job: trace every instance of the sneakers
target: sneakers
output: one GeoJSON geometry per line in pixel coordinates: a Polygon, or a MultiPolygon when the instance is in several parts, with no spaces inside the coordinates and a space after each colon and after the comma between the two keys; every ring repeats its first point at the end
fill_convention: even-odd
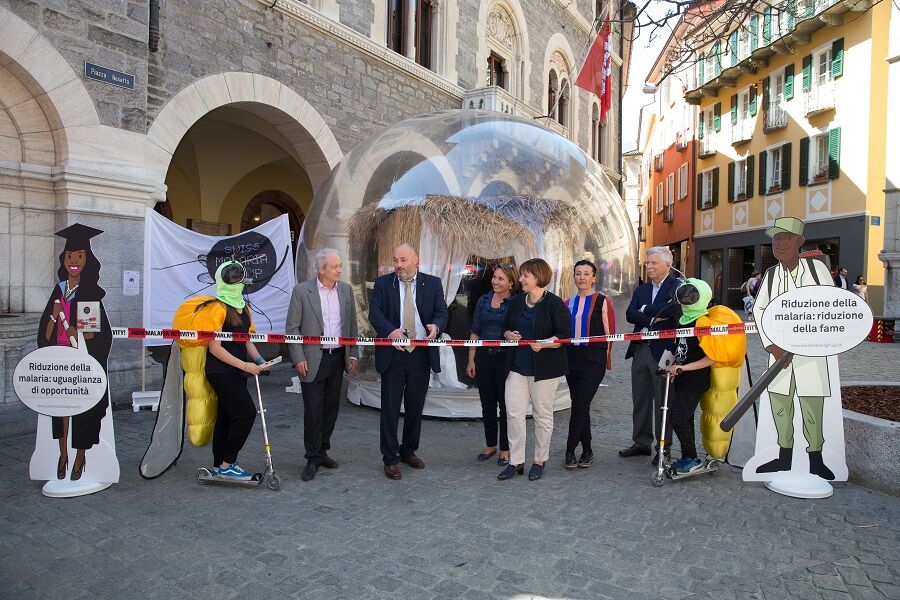
{"type": "Polygon", "coordinates": [[[564,462],[565,469],[570,470],[575,469],[578,465],[577,461],[575,457],[575,451],[566,451],[565,456],[565,464],[564,462]]]}
{"type": "Polygon", "coordinates": [[[702,466],[702,461],[695,458],[682,458],[674,463],[671,467],[672,472],[679,474],[685,474],[700,469],[702,466]]]}
{"type": "Polygon", "coordinates": [[[592,451],[583,452],[578,460],[577,465],[580,468],[589,468],[592,464],[594,460],[594,456],[592,451]]]}
{"type": "Polygon", "coordinates": [[[219,477],[231,479],[246,480],[252,479],[252,474],[244,470],[236,463],[235,463],[227,467],[219,467],[215,469],[215,474],[219,477]]]}

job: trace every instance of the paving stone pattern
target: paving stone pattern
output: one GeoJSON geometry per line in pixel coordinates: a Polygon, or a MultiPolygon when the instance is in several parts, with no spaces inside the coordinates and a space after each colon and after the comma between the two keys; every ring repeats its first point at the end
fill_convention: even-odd
{"type": "MultiPolygon", "coordinates": [[[[483,442],[481,422],[427,419],[419,451],[429,467],[417,472],[402,465],[403,480],[395,483],[383,477],[378,449],[378,411],[342,405],[331,455],[342,464],[337,471],[321,471],[313,482],[302,483],[302,412],[299,396],[280,393],[290,372],[283,369],[264,382],[274,456],[285,486],[281,492],[197,485],[193,469],[210,462],[210,449],[186,447],[177,467],[156,481],[142,481],[136,471],[153,423],[153,413],[115,410],[117,446],[122,467],[122,482],[99,494],[70,500],[45,499],[26,475],[34,434],[0,439],[0,597],[13,599],[200,598],[446,598],[785,599],[900,598],[900,499],[839,482],[832,498],[818,501],[793,500],[768,491],[760,484],[743,483],[737,470],[651,487],[649,460],[619,458],[615,451],[630,442],[630,382],[621,347],[616,350],[615,370],[595,400],[592,413],[597,461],[592,469],[566,473],[561,464],[569,411],[557,412],[550,462],[543,480],[497,482],[497,463],[477,464],[475,457],[483,442]]],[[[864,344],[841,359],[845,379],[900,380],[900,346],[864,344]]],[[[261,431],[258,423],[240,459],[248,468],[262,465],[261,431]]],[[[762,365],[763,353],[752,343],[754,365],[762,365]]]]}

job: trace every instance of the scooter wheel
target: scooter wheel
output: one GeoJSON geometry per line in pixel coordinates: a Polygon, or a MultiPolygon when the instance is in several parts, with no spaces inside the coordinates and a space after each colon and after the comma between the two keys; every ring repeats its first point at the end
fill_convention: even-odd
{"type": "Polygon", "coordinates": [[[662,487],[664,481],[664,477],[658,473],[654,473],[651,477],[651,482],[654,487],[662,487]]]}
{"type": "Polygon", "coordinates": [[[279,477],[273,473],[268,479],[266,484],[269,489],[273,491],[279,491],[281,488],[281,481],[279,477]]]}

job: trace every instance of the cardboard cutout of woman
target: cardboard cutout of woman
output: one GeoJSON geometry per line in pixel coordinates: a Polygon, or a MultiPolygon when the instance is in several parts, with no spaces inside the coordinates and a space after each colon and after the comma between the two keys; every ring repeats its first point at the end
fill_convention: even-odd
{"type": "MultiPolygon", "coordinates": [[[[82,332],[87,353],[101,364],[105,372],[112,342],[112,333],[106,312],[102,302],[106,292],[99,286],[101,264],[91,250],[90,239],[104,232],[81,224],[75,224],[56,233],[67,240],[59,257],[58,284],[54,286],[40,321],[37,338],[37,347],[56,346],[72,346],[78,338],[77,323],[80,309],[84,309],[86,302],[99,304],[100,332],[82,332]],[[69,328],[65,327],[60,312],[65,318],[69,328]]],[[[39,415],[35,452],[32,457],[30,471],[32,479],[102,482],[118,482],[119,468],[115,452],[108,386],[107,391],[99,402],[84,412],[70,417],[51,417],[39,415]]]]}

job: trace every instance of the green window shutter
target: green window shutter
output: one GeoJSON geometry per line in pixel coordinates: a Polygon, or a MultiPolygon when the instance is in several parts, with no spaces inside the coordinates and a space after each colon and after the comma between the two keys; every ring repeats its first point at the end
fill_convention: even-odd
{"type": "Polygon", "coordinates": [[[794,64],[792,63],[785,66],[784,79],[784,95],[786,100],[792,99],[794,95],[794,64]]]}
{"type": "Polygon", "coordinates": [[[721,58],[721,46],[720,41],[716,41],[713,46],[713,77],[717,77],[721,72],[721,67],[722,63],[721,58]]]}
{"type": "Polygon", "coordinates": [[[839,177],[840,169],[840,140],[841,128],[834,128],[828,132],[828,151],[829,157],[828,176],[830,180],[839,177]]]}
{"type": "Polygon", "coordinates": [[[701,52],[698,58],[697,68],[698,72],[698,85],[703,85],[705,82],[705,53],[701,52]]]}
{"type": "Polygon", "coordinates": [[[755,86],[751,86],[749,90],[749,108],[750,116],[756,116],[757,112],[757,99],[756,90],[755,86]]]}
{"type": "Polygon", "coordinates": [[[714,130],[718,133],[721,129],[721,103],[716,103],[713,108],[714,124],[714,130]]]}
{"type": "Polygon", "coordinates": [[[812,55],[805,55],[802,60],[802,88],[804,92],[808,92],[811,90],[812,76],[812,55]]]}
{"type": "Polygon", "coordinates": [[[750,17],[750,48],[751,52],[757,49],[758,45],[758,31],[759,29],[758,16],[755,15],[750,17]]]}
{"type": "Polygon", "coordinates": [[[766,186],[767,151],[763,151],[759,153],[759,170],[758,187],[760,196],[765,195],[767,191],[766,186]]]}
{"type": "Polygon", "coordinates": [[[755,161],[755,156],[751,154],[747,156],[747,167],[744,194],[749,200],[753,195],[754,183],[755,171],[754,173],[755,161]]]}
{"type": "Polygon", "coordinates": [[[699,114],[698,128],[697,130],[698,134],[698,139],[703,139],[704,135],[704,115],[702,110],[699,114]]]}
{"type": "Polygon", "coordinates": [[[719,192],[719,167],[713,168],[712,183],[712,206],[717,206],[718,202],[719,192]]]}
{"type": "Polygon", "coordinates": [[[735,170],[735,163],[731,161],[728,165],[727,180],[728,180],[727,193],[727,199],[729,203],[734,203],[734,192],[735,170]]]}
{"type": "Polygon", "coordinates": [[[763,23],[762,40],[764,45],[768,45],[771,41],[772,17],[772,6],[766,6],[764,10],[763,23]]]}
{"type": "Polygon", "coordinates": [[[731,122],[732,125],[736,125],[738,120],[738,98],[737,94],[732,95],[730,100],[731,104],[730,108],[731,122]]]}
{"type": "Polygon", "coordinates": [[[703,196],[702,189],[703,178],[702,174],[697,174],[697,183],[695,191],[697,207],[699,211],[703,208],[702,201],[703,196]]]}
{"type": "Polygon", "coordinates": [[[731,32],[729,40],[730,64],[731,66],[735,66],[738,61],[738,32],[739,31],[735,30],[731,32]]]}
{"type": "Polygon", "coordinates": [[[763,109],[766,110],[769,102],[770,80],[767,76],[762,81],[763,89],[762,93],[762,97],[763,109]]]}
{"type": "Polygon", "coordinates": [[[809,136],[800,139],[799,156],[799,186],[806,186],[808,182],[809,150],[810,140],[809,136]]]}
{"type": "Polygon", "coordinates": [[[791,184],[791,143],[785,143],[782,147],[782,175],[781,188],[785,190],[789,189],[791,184]]]}
{"type": "Polygon", "coordinates": [[[788,12],[788,26],[789,30],[793,30],[796,25],[796,0],[788,0],[787,6],[786,8],[788,12]]]}
{"type": "Polygon", "coordinates": [[[836,40],[832,43],[832,62],[831,66],[832,76],[835,79],[842,76],[843,70],[844,40],[845,39],[841,38],[836,40]]]}

